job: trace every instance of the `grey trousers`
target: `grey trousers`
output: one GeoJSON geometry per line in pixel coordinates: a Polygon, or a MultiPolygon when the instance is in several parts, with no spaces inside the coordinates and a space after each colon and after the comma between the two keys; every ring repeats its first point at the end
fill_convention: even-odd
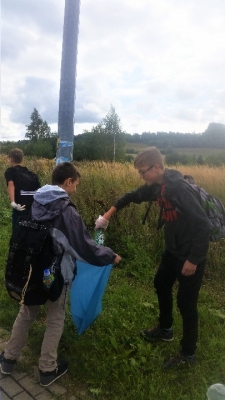
{"type": "MultiPolygon", "coordinates": [[[[65,316],[65,306],[67,294],[66,286],[64,286],[61,296],[54,302],[48,300],[46,303],[46,327],[41,348],[41,354],[39,360],[39,369],[44,372],[53,371],[57,365],[57,351],[60,339],[63,332],[65,316]]],[[[6,359],[18,359],[22,350],[26,343],[30,326],[35,320],[40,309],[40,305],[34,306],[28,306],[22,305],[13,326],[10,339],[5,346],[4,355],[6,359]]]]}

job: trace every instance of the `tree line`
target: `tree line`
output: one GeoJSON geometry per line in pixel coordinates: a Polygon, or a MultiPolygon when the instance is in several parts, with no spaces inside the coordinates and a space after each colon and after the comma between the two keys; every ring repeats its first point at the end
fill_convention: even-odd
{"type": "MultiPolygon", "coordinates": [[[[201,164],[206,163],[204,158],[201,155],[197,157],[185,154],[178,154],[175,149],[196,148],[221,149],[221,156],[212,156],[210,162],[211,164],[225,163],[225,125],[218,123],[210,123],[205,131],[201,134],[172,132],[143,132],[141,135],[136,133],[132,135],[124,131],[119,117],[116,112],[114,107],[111,105],[109,112],[97,125],[92,127],[91,130],[86,130],[81,134],[74,136],[73,158],[75,161],[90,160],[100,160],[112,162],[116,161],[120,162],[133,161],[135,154],[139,152],[138,146],[142,147],[153,146],[158,147],[165,156],[167,164],[174,164],[178,163],[185,164],[201,164]]],[[[30,117],[31,121],[26,127],[25,139],[17,142],[1,142],[1,153],[7,154],[11,148],[16,147],[21,148],[26,156],[33,156],[53,159],[56,155],[58,140],[58,136],[57,132],[52,132],[47,122],[42,119],[35,107],[30,117]]]]}

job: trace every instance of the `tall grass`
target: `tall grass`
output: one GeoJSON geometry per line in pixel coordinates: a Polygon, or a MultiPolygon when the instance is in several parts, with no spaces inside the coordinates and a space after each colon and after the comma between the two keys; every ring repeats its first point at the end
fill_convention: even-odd
{"type": "MultiPolygon", "coordinates": [[[[100,400],[106,399],[153,400],[205,400],[206,387],[216,382],[225,382],[225,352],[224,327],[225,313],[224,309],[225,295],[223,282],[225,277],[225,247],[224,240],[210,246],[206,272],[199,300],[200,327],[196,366],[162,373],[163,360],[179,349],[179,340],[182,331],[181,318],[174,304],[174,320],[175,340],[171,343],[147,344],[139,339],[139,330],[144,327],[152,326],[157,322],[158,312],[157,299],[153,289],[153,279],[164,243],[162,232],[156,230],[158,209],[153,206],[145,226],[141,224],[146,208],[146,204],[136,205],[132,204],[112,218],[107,230],[106,244],[124,257],[121,265],[113,268],[103,300],[103,312],[86,332],[78,336],[70,315],[70,310],[68,305],[65,327],[59,349],[59,356],[68,358],[70,365],[69,373],[60,380],[67,388],[69,393],[73,394],[78,398],[86,399],[90,396],[100,400]]],[[[93,233],[94,222],[96,218],[110,207],[122,194],[139,186],[141,182],[137,173],[131,164],[77,163],[81,175],[81,180],[73,199],[90,232],[93,233]]],[[[4,178],[4,170],[8,167],[6,157],[2,156],[0,160],[0,187],[1,191],[0,210],[1,227],[0,236],[1,249],[0,292],[1,305],[0,312],[0,325],[10,331],[18,309],[18,304],[9,298],[4,288],[4,266],[11,229],[11,213],[4,178]]],[[[176,166],[182,173],[192,175],[198,184],[221,199],[225,204],[225,168],[193,167],[176,166]]],[[[31,348],[30,365],[37,362],[44,330],[45,313],[43,308],[37,320],[32,326],[28,342],[31,348]]],[[[54,161],[26,159],[25,164],[39,174],[42,185],[51,182],[50,176],[54,161]]]]}

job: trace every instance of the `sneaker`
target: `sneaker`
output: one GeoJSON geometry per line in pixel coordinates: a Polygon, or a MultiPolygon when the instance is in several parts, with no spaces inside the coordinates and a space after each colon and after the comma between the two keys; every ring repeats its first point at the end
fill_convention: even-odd
{"type": "Polygon", "coordinates": [[[196,362],[196,358],[195,354],[191,356],[183,354],[181,351],[180,353],[179,353],[171,358],[166,362],[165,363],[163,368],[166,370],[166,369],[170,369],[176,367],[180,365],[184,365],[184,364],[188,365],[192,365],[196,362]]]}
{"type": "Polygon", "coordinates": [[[2,352],[0,356],[1,370],[2,373],[5,374],[11,374],[13,371],[14,367],[16,363],[16,360],[6,359],[4,356],[4,352],[2,352]]]}
{"type": "Polygon", "coordinates": [[[158,326],[157,326],[152,329],[145,329],[140,331],[140,335],[144,340],[149,341],[156,340],[160,340],[168,342],[170,342],[174,339],[173,332],[173,328],[165,330],[161,328],[158,326]]]}
{"type": "Polygon", "coordinates": [[[68,363],[67,361],[57,362],[57,366],[55,370],[48,372],[43,372],[40,370],[39,369],[40,377],[40,385],[46,387],[53,383],[56,380],[67,372],[68,368],[68,363]]]}

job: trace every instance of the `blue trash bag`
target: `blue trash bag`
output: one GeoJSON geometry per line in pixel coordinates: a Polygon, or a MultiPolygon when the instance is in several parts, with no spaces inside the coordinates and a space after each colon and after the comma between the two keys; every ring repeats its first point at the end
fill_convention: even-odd
{"type": "Polygon", "coordinates": [[[73,321],[77,329],[79,335],[87,329],[94,321],[102,311],[102,300],[103,296],[113,264],[107,266],[101,267],[92,265],[81,261],[77,261],[77,274],[72,284],[70,295],[70,307],[73,321]]]}

